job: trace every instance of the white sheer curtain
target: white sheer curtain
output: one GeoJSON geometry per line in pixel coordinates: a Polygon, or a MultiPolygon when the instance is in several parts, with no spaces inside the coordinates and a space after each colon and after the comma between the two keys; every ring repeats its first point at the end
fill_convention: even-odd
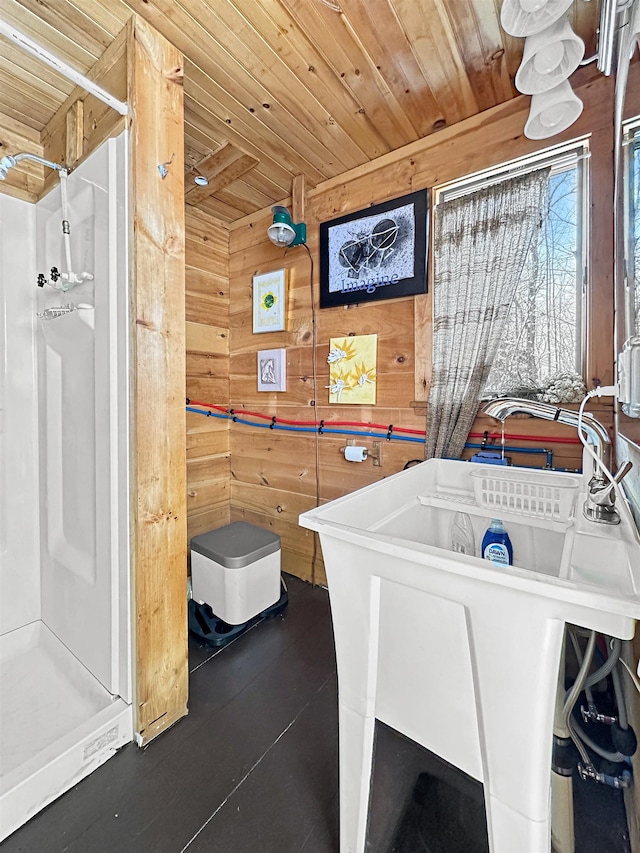
{"type": "Polygon", "coordinates": [[[447,456],[456,458],[460,456],[477,411],[481,395],[497,350],[505,320],[535,229],[539,227],[548,189],[550,169],[546,168],[508,179],[470,194],[439,203],[435,212],[434,247],[434,310],[432,378],[428,402],[426,458],[447,456]]]}

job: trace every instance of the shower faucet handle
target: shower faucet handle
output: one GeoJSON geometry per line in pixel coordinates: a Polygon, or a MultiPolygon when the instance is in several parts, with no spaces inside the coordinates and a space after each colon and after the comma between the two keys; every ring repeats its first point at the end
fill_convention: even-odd
{"type": "Polygon", "coordinates": [[[37,279],[37,286],[41,288],[43,288],[45,285],[47,281],[45,276],[41,273],[39,273],[37,279]]]}
{"type": "Polygon", "coordinates": [[[56,266],[55,268],[55,266],[51,268],[51,280],[56,283],[61,276],[61,274],[56,266]]]}

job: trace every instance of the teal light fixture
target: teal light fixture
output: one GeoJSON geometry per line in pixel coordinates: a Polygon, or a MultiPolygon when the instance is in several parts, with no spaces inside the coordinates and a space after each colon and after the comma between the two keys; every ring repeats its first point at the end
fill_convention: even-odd
{"type": "Polygon", "coordinates": [[[302,245],[306,243],[306,223],[301,223],[297,224],[293,223],[288,209],[283,206],[277,205],[272,208],[273,215],[273,219],[272,223],[267,230],[267,234],[272,243],[277,246],[283,248],[290,246],[302,245]]]}

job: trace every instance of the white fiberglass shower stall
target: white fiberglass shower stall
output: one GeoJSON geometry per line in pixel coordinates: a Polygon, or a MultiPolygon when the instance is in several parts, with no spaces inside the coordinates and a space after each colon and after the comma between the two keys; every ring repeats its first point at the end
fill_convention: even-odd
{"type": "Polygon", "coordinates": [[[39,272],[49,279],[51,267],[65,270],[60,183],[36,205],[0,194],[0,840],[110,757],[122,745],[132,740],[129,595],[127,194],[127,141],[125,134],[107,141],[68,177],[70,243],[75,271],[89,271],[94,277],[66,291],[36,285],[39,272]]]}

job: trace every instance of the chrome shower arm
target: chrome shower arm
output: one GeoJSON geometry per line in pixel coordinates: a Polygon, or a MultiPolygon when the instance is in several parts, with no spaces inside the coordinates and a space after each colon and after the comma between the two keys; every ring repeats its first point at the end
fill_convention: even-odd
{"type": "Polygon", "coordinates": [[[67,172],[70,171],[61,165],[46,159],[38,155],[25,152],[17,154],[4,156],[0,161],[0,180],[4,180],[10,168],[14,167],[19,162],[23,160],[29,160],[40,164],[59,172],[67,172]]]}

